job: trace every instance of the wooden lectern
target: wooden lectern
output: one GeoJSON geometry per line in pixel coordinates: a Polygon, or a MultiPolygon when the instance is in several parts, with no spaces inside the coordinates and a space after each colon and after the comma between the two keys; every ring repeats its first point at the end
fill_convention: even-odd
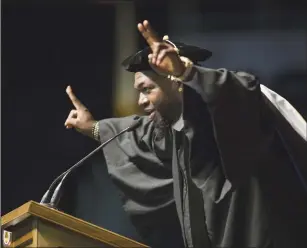
{"type": "Polygon", "coordinates": [[[5,215],[1,218],[2,240],[3,247],[59,247],[114,247],[137,248],[144,248],[148,246],[142,244],[82,220],[54,209],[42,205],[36,202],[30,201],[5,215]]]}

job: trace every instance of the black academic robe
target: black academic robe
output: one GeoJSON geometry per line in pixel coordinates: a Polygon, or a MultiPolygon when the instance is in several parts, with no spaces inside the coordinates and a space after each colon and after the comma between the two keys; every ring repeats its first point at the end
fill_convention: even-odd
{"type": "MultiPolygon", "coordinates": [[[[163,140],[156,137],[154,124],[146,117],[141,117],[141,124],[136,130],[124,134],[103,149],[109,174],[122,195],[123,207],[148,244],[154,247],[178,247],[182,246],[198,248],[217,247],[298,248],[307,246],[307,160],[306,123],[303,119],[287,101],[274,92],[259,83],[253,75],[241,72],[231,72],[224,69],[214,70],[195,66],[196,72],[191,80],[184,83],[182,113],[180,120],[171,127],[163,140]]],[[[133,116],[121,118],[113,118],[100,121],[100,136],[102,142],[133,123],[133,116]]]]}

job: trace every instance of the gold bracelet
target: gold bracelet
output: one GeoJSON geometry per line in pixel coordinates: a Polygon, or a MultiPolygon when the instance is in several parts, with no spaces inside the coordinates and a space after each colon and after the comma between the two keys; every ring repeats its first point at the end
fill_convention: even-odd
{"type": "Polygon", "coordinates": [[[93,138],[97,141],[100,141],[99,128],[99,121],[97,121],[93,124],[92,129],[92,134],[93,138]]]}
{"type": "Polygon", "coordinates": [[[184,64],[185,70],[183,74],[181,76],[177,77],[176,77],[172,75],[168,75],[168,77],[170,80],[178,82],[182,82],[186,80],[190,74],[193,68],[193,62],[189,59],[185,57],[181,56],[180,57],[181,60],[184,64]]]}

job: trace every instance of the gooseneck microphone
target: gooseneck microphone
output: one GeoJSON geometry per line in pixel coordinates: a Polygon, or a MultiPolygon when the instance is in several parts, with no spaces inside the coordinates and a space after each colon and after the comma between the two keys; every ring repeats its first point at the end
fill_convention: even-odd
{"type": "Polygon", "coordinates": [[[51,208],[56,208],[59,202],[61,195],[61,189],[63,184],[65,180],[68,176],[73,171],[83,164],[83,162],[92,156],[98,151],[100,150],[107,145],[116,138],[126,132],[128,132],[132,131],[139,126],[141,120],[139,116],[135,116],[137,117],[134,117],[135,123],[134,123],[130,126],[124,129],[103,143],[75,164],[65,171],[54,180],[46,192],[43,196],[40,202],[40,204],[47,206],[51,208]],[[57,186],[53,192],[53,190],[56,185],[57,183],[57,186]],[[50,198],[51,195],[51,200],[50,198]]]}

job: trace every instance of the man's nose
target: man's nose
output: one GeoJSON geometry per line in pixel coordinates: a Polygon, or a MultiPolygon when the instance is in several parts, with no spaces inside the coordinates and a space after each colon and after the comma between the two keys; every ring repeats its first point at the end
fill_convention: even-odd
{"type": "Polygon", "coordinates": [[[148,105],[149,101],[148,99],[144,94],[140,93],[139,100],[138,101],[138,105],[144,107],[148,105]]]}

